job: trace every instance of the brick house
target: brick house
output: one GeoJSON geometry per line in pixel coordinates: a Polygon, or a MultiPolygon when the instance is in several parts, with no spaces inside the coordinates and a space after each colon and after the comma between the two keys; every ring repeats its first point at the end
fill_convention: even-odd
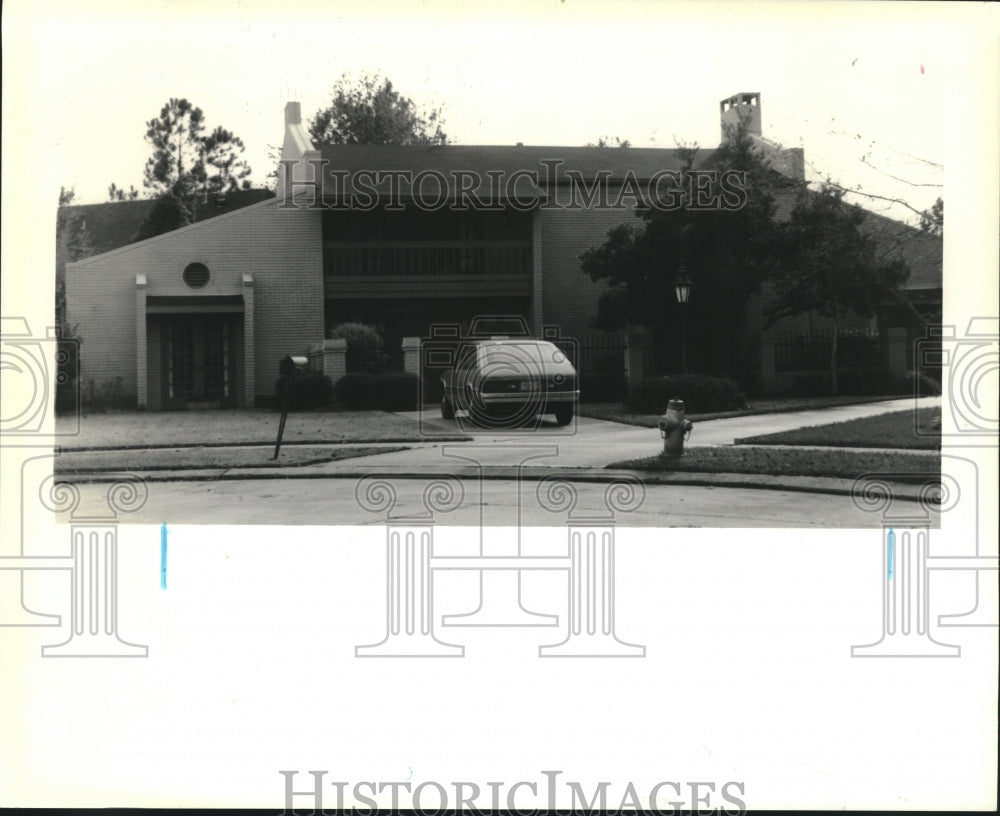
{"type": "MultiPolygon", "coordinates": [[[[151,239],[124,246],[66,265],[67,317],[81,335],[83,380],[121,379],[123,392],[150,409],[214,406],[250,407],[272,397],[278,362],[285,354],[310,354],[320,362],[330,328],[346,320],[376,324],[392,349],[401,347],[404,337],[427,337],[433,323],[467,324],[478,314],[520,314],[536,332],[555,324],[566,337],[587,333],[603,286],[580,273],[579,253],[604,241],[609,229],[632,218],[642,197],[657,191],[657,180],[682,166],[679,151],[655,148],[337,145],[314,148],[302,124],[299,104],[288,103],[277,195],[151,239]]],[[[759,94],[741,94],[720,103],[722,124],[742,116],[760,134],[759,94]]],[[[760,139],[777,169],[793,178],[803,179],[803,151],[780,149],[760,139]]]]}

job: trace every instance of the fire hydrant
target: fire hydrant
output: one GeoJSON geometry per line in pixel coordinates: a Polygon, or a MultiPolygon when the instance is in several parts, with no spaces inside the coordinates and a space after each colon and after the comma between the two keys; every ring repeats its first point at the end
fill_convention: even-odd
{"type": "Polygon", "coordinates": [[[686,419],[683,400],[673,399],[669,402],[664,416],[657,421],[664,444],[663,452],[665,455],[678,456],[683,455],[683,448],[684,442],[690,434],[694,424],[686,419]]]}

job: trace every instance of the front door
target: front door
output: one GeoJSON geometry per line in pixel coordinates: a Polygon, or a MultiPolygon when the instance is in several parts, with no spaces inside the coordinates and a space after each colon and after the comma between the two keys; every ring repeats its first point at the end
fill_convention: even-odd
{"type": "Polygon", "coordinates": [[[186,315],[170,318],[165,325],[163,372],[164,407],[170,409],[224,408],[236,406],[236,375],[237,317],[230,315],[186,315]]]}

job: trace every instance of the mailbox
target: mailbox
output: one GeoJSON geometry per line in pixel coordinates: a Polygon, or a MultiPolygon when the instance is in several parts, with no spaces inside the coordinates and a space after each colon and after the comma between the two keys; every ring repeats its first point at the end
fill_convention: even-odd
{"type": "Polygon", "coordinates": [[[277,387],[278,393],[281,400],[282,413],[277,436],[274,459],[278,457],[289,408],[289,392],[288,383],[294,380],[296,376],[303,373],[308,369],[309,359],[305,356],[287,355],[279,361],[279,379],[277,387]]]}
{"type": "Polygon", "coordinates": [[[308,368],[308,358],[304,356],[297,356],[287,355],[279,362],[279,374],[284,377],[297,375],[302,373],[308,368]]]}

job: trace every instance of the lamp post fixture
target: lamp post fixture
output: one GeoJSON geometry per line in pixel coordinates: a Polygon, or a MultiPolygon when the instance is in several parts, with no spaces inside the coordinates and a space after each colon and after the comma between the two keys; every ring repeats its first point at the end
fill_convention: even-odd
{"type": "Polygon", "coordinates": [[[688,374],[686,343],[686,305],[689,299],[692,287],[692,282],[688,279],[683,263],[678,270],[677,276],[674,281],[675,294],[680,307],[682,328],[681,333],[681,344],[682,374],[688,374]]]}

